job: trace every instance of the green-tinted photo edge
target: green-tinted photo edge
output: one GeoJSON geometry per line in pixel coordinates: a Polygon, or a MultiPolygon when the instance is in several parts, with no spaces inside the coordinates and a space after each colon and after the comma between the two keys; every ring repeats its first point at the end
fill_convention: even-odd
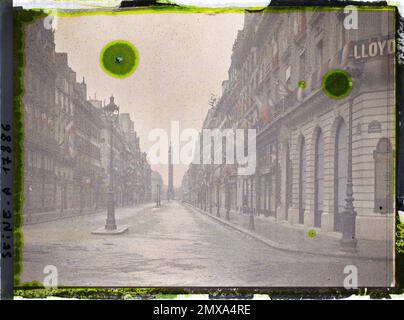
{"type": "MultiPolygon", "coordinates": [[[[21,284],[20,277],[22,270],[22,254],[23,242],[22,223],[23,217],[22,213],[24,197],[24,123],[22,100],[24,93],[25,41],[25,26],[47,15],[43,10],[37,9],[14,11],[14,33],[13,37],[14,45],[14,53],[16,69],[14,76],[13,143],[14,150],[13,157],[14,163],[13,167],[14,181],[13,187],[14,241],[14,274],[15,296],[30,298],[44,298],[48,296],[56,296],[70,298],[101,298],[106,297],[123,298],[127,295],[142,296],[159,295],[195,294],[228,295],[266,294],[272,298],[299,297],[303,296],[328,298],[345,297],[353,294],[360,295],[369,295],[373,297],[388,297],[391,293],[398,294],[404,293],[402,285],[398,280],[396,271],[396,288],[346,290],[339,288],[298,288],[274,289],[270,288],[244,289],[220,288],[222,289],[200,288],[185,289],[177,288],[133,288],[65,287],[61,286],[55,289],[45,289],[39,281],[21,284]]],[[[118,11],[104,10],[78,10],[74,12],[58,11],[57,15],[63,17],[89,15],[102,15],[156,13],[174,12],[183,13],[245,13],[249,11],[274,12],[290,12],[316,10],[327,11],[341,10],[343,6],[339,7],[284,7],[262,8],[209,8],[189,6],[157,7],[122,9],[118,11]]],[[[404,250],[398,244],[404,240],[404,225],[400,224],[397,213],[396,216],[396,265],[404,266],[404,250]]],[[[357,10],[384,11],[395,11],[396,16],[398,12],[397,7],[361,6],[357,10]]],[[[396,193],[396,175],[393,175],[394,189],[396,193]]],[[[394,168],[395,173],[397,157],[395,155],[394,168]]],[[[398,126],[395,124],[397,143],[398,126]]],[[[395,24],[396,32],[398,20],[395,24]]],[[[396,115],[397,113],[397,100],[396,102],[396,115]]]]}

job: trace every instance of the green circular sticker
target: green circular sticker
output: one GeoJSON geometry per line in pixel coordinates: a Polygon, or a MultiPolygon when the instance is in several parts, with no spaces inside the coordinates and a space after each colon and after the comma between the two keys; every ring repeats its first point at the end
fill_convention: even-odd
{"type": "Polygon", "coordinates": [[[118,40],[108,43],[102,50],[100,56],[100,62],[101,66],[105,72],[111,76],[119,78],[123,78],[128,77],[134,72],[138,65],[139,59],[139,54],[137,50],[134,45],[127,41],[118,40]]]}
{"type": "Polygon", "coordinates": [[[298,82],[298,87],[302,89],[305,89],[306,87],[306,82],[303,80],[302,80],[298,82]]]}
{"type": "Polygon", "coordinates": [[[311,237],[312,238],[316,236],[316,233],[314,229],[310,229],[308,234],[310,238],[311,237]]]}
{"type": "Polygon", "coordinates": [[[325,94],[329,97],[335,99],[341,99],[349,95],[352,90],[352,79],[350,75],[346,71],[338,69],[334,69],[327,72],[324,76],[322,82],[322,87],[325,94]]]}

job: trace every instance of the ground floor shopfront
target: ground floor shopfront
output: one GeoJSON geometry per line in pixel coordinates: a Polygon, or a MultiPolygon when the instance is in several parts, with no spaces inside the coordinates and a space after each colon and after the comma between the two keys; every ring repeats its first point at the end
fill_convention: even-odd
{"type": "Polygon", "coordinates": [[[262,132],[258,139],[258,169],[255,176],[243,180],[247,190],[253,190],[249,206],[254,207],[258,214],[263,214],[295,224],[318,228],[324,231],[342,232],[342,219],[345,209],[347,197],[349,145],[349,117],[352,117],[351,135],[352,141],[352,167],[353,203],[356,214],[356,236],[360,239],[384,240],[392,237],[394,226],[394,213],[393,168],[395,142],[394,91],[376,91],[359,94],[351,100],[322,106],[320,110],[314,105],[305,112],[297,112],[279,119],[275,125],[262,132]],[[348,108],[352,108],[351,115],[348,108]]]}
{"type": "Polygon", "coordinates": [[[226,175],[225,165],[220,165],[213,168],[206,183],[201,187],[196,188],[188,195],[189,203],[194,192],[193,204],[212,213],[222,214],[227,211],[267,216],[296,225],[313,228],[327,232],[342,232],[342,220],[345,209],[347,197],[349,145],[349,134],[351,130],[353,204],[356,215],[356,235],[357,239],[391,240],[394,233],[394,200],[393,179],[395,139],[394,91],[385,90],[361,93],[352,98],[337,102],[322,98],[312,99],[308,105],[299,106],[302,110],[290,110],[258,134],[257,143],[257,170],[253,176],[237,176],[233,171],[226,175]],[[349,117],[353,117],[351,129],[349,117]]]}
{"type": "MultiPolygon", "coordinates": [[[[49,218],[55,218],[71,214],[75,214],[93,212],[106,208],[108,186],[103,178],[99,176],[89,176],[80,175],[71,168],[64,166],[62,170],[58,171],[28,167],[25,172],[24,193],[24,207],[23,212],[25,221],[36,221],[35,216],[40,216],[45,215],[49,218]]],[[[115,204],[116,207],[124,207],[133,206],[147,201],[138,190],[136,190],[135,186],[126,184],[116,179],[114,184],[115,204]]]]}
{"type": "Polygon", "coordinates": [[[98,185],[91,185],[88,179],[81,181],[74,180],[66,177],[60,177],[54,173],[41,171],[32,173],[25,177],[24,204],[23,214],[27,221],[34,217],[35,215],[52,214],[56,217],[70,214],[71,213],[80,213],[84,212],[95,211],[101,208],[105,207],[105,195],[106,190],[99,190],[98,185]]]}

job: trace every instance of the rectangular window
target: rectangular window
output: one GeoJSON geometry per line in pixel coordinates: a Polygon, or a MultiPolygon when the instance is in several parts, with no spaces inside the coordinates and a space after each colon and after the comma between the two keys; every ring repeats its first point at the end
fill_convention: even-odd
{"type": "Polygon", "coordinates": [[[299,33],[302,33],[306,31],[307,23],[306,17],[306,13],[304,12],[300,12],[299,15],[299,23],[298,27],[299,29],[299,33]]]}
{"type": "Polygon", "coordinates": [[[34,152],[32,152],[32,163],[34,168],[38,167],[37,166],[36,159],[36,153],[34,152]]]}
{"type": "Polygon", "coordinates": [[[292,70],[292,66],[290,65],[286,68],[285,73],[285,82],[288,83],[291,79],[292,70]]]}
{"type": "Polygon", "coordinates": [[[346,30],[343,24],[344,23],[340,23],[341,27],[341,48],[343,48],[345,46],[346,42],[346,30]]]}
{"type": "Polygon", "coordinates": [[[277,65],[278,63],[278,51],[277,34],[276,36],[272,43],[272,63],[273,65],[277,65]]]}
{"type": "Polygon", "coordinates": [[[30,151],[28,151],[28,166],[31,167],[32,167],[32,152],[30,151]]]}
{"type": "Polygon", "coordinates": [[[323,67],[324,61],[323,44],[323,40],[321,40],[317,43],[316,47],[317,55],[316,53],[317,58],[317,62],[321,69],[322,65],[323,67]]]}
{"type": "Polygon", "coordinates": [[[306,54],[304,50],[300,55],[299,58],[299,81],[302,80],[304,80],[306,75],[306,54]]]}

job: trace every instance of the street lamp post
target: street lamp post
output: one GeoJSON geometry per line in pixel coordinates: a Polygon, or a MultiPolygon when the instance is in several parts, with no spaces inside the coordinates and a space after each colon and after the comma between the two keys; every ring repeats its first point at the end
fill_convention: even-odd
{"type": "Polygon", "coordinates": [[[230,181],[226,180],[225,185],[225,196],[226,210],[226,214],[225,218],[228,222],[230,219],[230,197],[229,182],[230,181]]]}
{"type": "Polygon", "coordinates": [[[160,186],[161,188],[160,184],[157,184],[156,193],[156,207],[160,207],[160,186]]]}
{"type": "Polygon", "coordinates": [[[203,194],[204,208],[204,209],[202,210],[207,211],[207,189],[206,182],[204,182],[204,187],[203,191],[204,190],[203,194]]]}
{"type": "Polygon", "coordinates": [[[210,178],[210,182],[209,186],[210,184],[209,193],[209,213],[212,213],[213,212],[212,205],[213,207],[212,201],[213,203],[213,185],[212,178],[210,178]]]}
{"type": "Polygon", "coordinates": [[[348,109],[349,107],[349,121],[348,144],[348,163],[347,174],[346,197],[346,202],[344,210],[342,217],[342,237],[341,241],[342,249],[346,251],[356,251],[357,241],[355,234],[356,232],[356,213],[354,209],[353,202],[354,201],[353,194],[352,171],[352,115],[353,103],[350,99],[348,109]]]}
{"type": "Polygon", "coordinates": [[[110,148],[109,179],[109,183],[107,195],[107,218],[105,228],[107,230],[115,230],[117,229],[115,217],[114,188],[113,160],[114,153],[113,150],[113,130],[114,122],[115,118],[119,115],[119,108],[114,102],[114,98],[112,95],[110,98],[110,103],[104,107],[104,111],[107,118],[110,123],[110,148]]]}
{"type": "Polygon", "coordinates": [[[219,217],[220,217],[220,192],[219,187],[220,185],[218,181],[217,183],[216,193],[217,209],[216,216],[219,217]]]}
{"type": "Polygon", "coordinates": [[[30,206],[31,202],[31,195],[32,189],[31,185],[28,185],[26,200],[25,209],[26,207],[27,217],[27,222],[31,222],[31,210],[30,206]]]}
{"type": "Polygon", "coordinates": [[[107,122],[110,121],[110,148],[109,171],[109,179],[107,195],[107,217],[105,227],[101,227],[101,228],[91,232],[92,234],[101,235],[108,235],[121,234],[128,230],[128,226],[123,225],[118,228],[116,223],[115,216],[114,181],[114,172],[113,161],[114,157],[113,146],[113,137],[114,121],[119,118],[119,108],[114,102],[114,97],[111,95],[109,104],[104,107],[103,109],[105,116],[107,122]]]}
{"type": "Polygon", "coordinates": [[[250,194],[250,201],[251,205],[249,219],[249,228],[254,231],[255,229],[254,213],[253,204],[253,194],[254,176],[251,176],[250,194]]]}

